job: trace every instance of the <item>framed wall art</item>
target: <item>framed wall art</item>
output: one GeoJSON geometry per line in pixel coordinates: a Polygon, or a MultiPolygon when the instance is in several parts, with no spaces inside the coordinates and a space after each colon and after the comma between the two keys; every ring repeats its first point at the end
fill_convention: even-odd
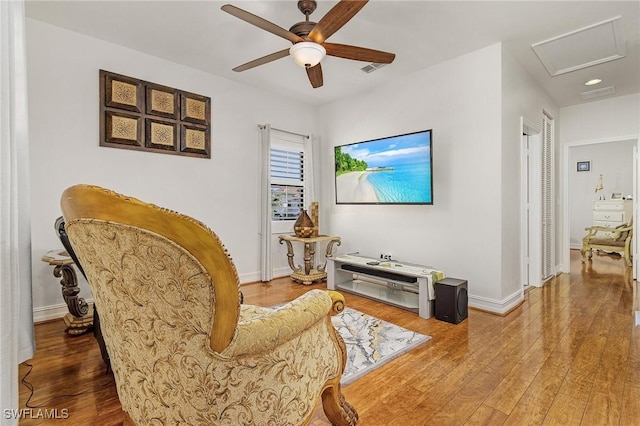
{"type": "Polygon", "coordinates": [[[100,146],[206,158],[211,158],[211,99],[208,97],[102,70],[99,73],[100,97],[100,146]]]}
{"type": "Polygon", "coordinates": [[[590,161],[581,161],[577,162],[577,171],[579,172],[590,171],[590,161]]]}

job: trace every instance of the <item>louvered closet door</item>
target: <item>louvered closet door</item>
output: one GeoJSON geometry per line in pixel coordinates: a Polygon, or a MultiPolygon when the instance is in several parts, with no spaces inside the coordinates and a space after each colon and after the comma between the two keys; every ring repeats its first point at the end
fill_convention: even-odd
{"type": "Polygon", "coordinates": [[[553,120],[550,116],[545,113],[543,117],[543,135],[542,188],[542,214],[543,218],[542,237],[543,281],[554,275],[554,248],[555,244],[554,231],[554,213],[553,166],[554,159],[553,152],[553,129],[554,125],[553,120]]]}

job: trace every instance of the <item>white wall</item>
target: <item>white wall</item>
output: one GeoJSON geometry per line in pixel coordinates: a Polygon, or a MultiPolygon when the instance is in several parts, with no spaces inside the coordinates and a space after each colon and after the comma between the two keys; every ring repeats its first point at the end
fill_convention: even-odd
{"type": "MultiPolygon", "coordinates": [[[[274,127],[306,134],[317,133],[315,108],[152,56],[65,30],[27,18],[27,38],[31,157],[33,281],[33,302],[37,320],[48,317],[47,309],[62,304],[60,287],[49,266],[39,259],[47,251],[61,246],[53,229],[54,219],[60,215],[59,198],[64,188],[79,183],[97,184],[198,218],[213,229],[226,245],[233,257],[242,281],[259,280],[259,192],[258,123],[269,123],[274,127]],[[98,72],[99,68],[210,97],[212,101],[212,159],[202,159],[101,147],[98,140],[98,72]]],[[[80,296],[91,298],[87,285],[83,284],[80,296]]]]}
{"type": "Polygon", "coordinates": [[[498,306],[502,301],[501,270],[501,185],[502,181],[501,168],[501,45],[497,44],[413,74],[401,80],[320,108],[322,143],[321,162],[322,213],[329,223],[329,232],[342,238],[341,253],[358,251],[366,255],[376,256],[381,252],[391,252],[397,259],[441,268],[449,276],[467,279],[469,283],[470,304],[483,301],[498,306]],[[433,128],[434,204],[425,206],[335,205],[333,146],[415,131],[433,128]]]}
{"type": "Polygon", "coordinates": [[[598,101],[561,108],[560,113],[562,124],[560,132],[561,143],[564,145],[572,143],[614,138],[640,134],[640,94],[633,94],[624,96],[610,98],[598,101]]]}
{"type": "Polygon", "coordinates": [[[631,140],[612,143],[602,143],[577,146],[569,149],[569,172],[568,193],[570,217],[570,247],[578,249],[582,246],[582,238],[586,235],[585,228],[593,225],[593,217],[592,213],[593,201],[598,200],[598,195],[595,191],[601,173],[603,177],[604,195],[608,201],[614,191],[620,193],[625,197],[632,194],[633,188],[633,149],[636,142],[631,140]],[[577,161],[590,161],[590,171],[577,172],[577,161]]]}
{"type": "Polygon", "coordinates": [[[502,274],[503,296],[514,298],[523,289],[521,265],[521,199],[522,139],[521,116],[541,130],[544,112],[557,119],[559,114],[557,106],[535,81],[507,50],[503,46],[502,53],[502,152],[501,164],[502,172],[502,274]]]}

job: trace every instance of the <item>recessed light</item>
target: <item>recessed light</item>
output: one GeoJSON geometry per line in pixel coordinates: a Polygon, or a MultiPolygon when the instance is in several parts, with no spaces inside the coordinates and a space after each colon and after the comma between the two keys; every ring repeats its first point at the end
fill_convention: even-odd
{"type": "Polygon", "coordinates": [[[584,83],[584,85],[589,86],[597,84],[603,81],[601,80],[603,79],[596,78],[594,79],[592,79],[584,83]]]}

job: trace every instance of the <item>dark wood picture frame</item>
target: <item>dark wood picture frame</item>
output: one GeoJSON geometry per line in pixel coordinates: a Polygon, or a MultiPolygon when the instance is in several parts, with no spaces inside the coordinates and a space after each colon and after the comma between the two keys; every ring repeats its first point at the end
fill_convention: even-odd
{"type": "Polygon", "coordinates": [[[147,148],[151,148],[170,151],[176,151],[178,144],[178,135],[176,123],[168,121],[149,118],[145,118],[145,145],[147,148]]]}
{"type": "Polygon", "coordinates": [[[186,153],[210,155],[209,148],[210,150],[210,131],[208,127],[184,124],[181,124],[180,152],[186,153]]]}
{"type": "Polygon", "coordinates": [[[137,112],[142,112],[143,99],[142,82],[129,77],[112,74],[105,74],[104,83],[104,105],[108,107],[137,112]]]}
{"type": "Polygon", "coordinates": [[[99,70],[100,116],[100,146],[203,158],[211,158],[211,98],[103,70],[99,70]]]}
{"type": "Polygon", "coordinates": [[[160,116],[177,120],[180,107],[180,97],[177,90],[163,86],[151,84],[146,84],[146,114],[160,116]]]}
{"type": "Polygon", "coordinates": [[[210,109],[210,99],[206,97],[189,93],[182,92],[180,101],[181,105],[181,120],[204,125],[209,125],[210,109]]]}
{"type": "Polygon", "coordinates": [[[124,112],[104,111],[104,126],[100,127],[104,129],[104,141],[107,146],[119,146],[121,145],[135,147],[140,147],[143,141],[142,122],[141,118],[137,115],[124,112]]]}

